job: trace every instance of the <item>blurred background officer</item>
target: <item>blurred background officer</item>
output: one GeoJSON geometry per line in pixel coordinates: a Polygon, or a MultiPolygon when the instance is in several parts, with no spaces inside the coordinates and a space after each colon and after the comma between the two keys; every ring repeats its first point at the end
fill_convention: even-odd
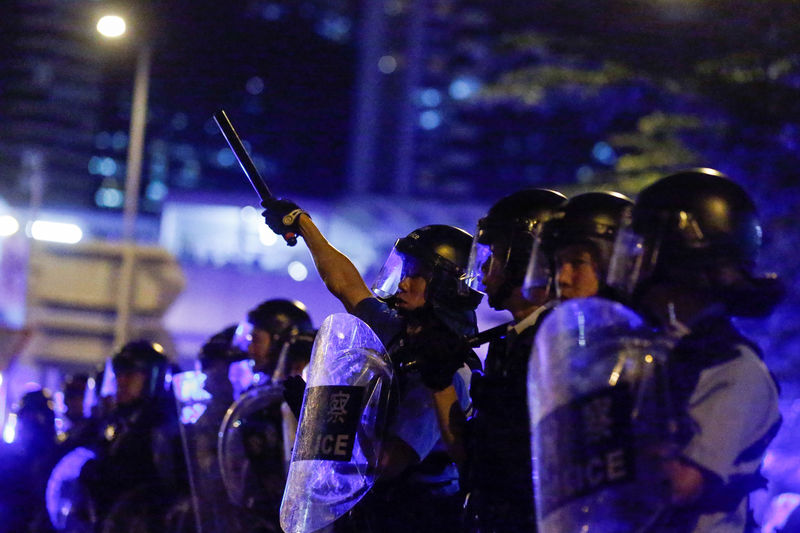
{"type": "Polygon", "coordinates": [[[102,422],[102,433],[94,444],[96,459],[87,462],[81,471],[81,480],[88,489],[103,531],[136,531],[157,532],[168,531],[165,520],[169,506],[189,494],[174,402],[169,386],[168,373],[171,366],[160,345],[142,340],[130,342],[112,357],[112,366],[116,384],[115,406],[102,422]]]}
{"type": "Polygon", "coordinates": [[[264,374],[269,380],[278,381],[290,375],[299,375],[308,361],[301,356],[299,361],[292,361],[289,357],[290,348],[298,335],[313,333],[314,329],[306,307],[302,302],[284,299],[271,299],[263,302],[248,312],[246,322],[239,325],[234,344],[245,350],[254,361],[254,371],[264,374]]]}
{"type": "MultiPolygon", "coordinates": [[[[245,458],[223,456],[223,468],[238,469],[246,473],[241,482],[228,486],[230,498],[253,514],[247,532],[280,531],[279,510],[286,481],[287,470],[297,426],[297,417],[284,402],[284,382],[293,375],[299,377],[310,360],[315,331],[306,307],[301,301],[284,299],[271,299],[263,302],[248,312],[246,321],[237,328],[232,345],[245,351],[254,361],[253,370],[264,376],[230,408],[237,414],[223,430],[225,442],[239,438],[243,446],[245,458]]],[[[297,400],[296,410],[302,401],[302,383],[299,389],[286,395],[297,400]]],[[[235,446],[223,446],[223,453],[235,449],[235,446]]],[[[233,480],[235,475],[226,473],[226,479],[233,480]]]]}
{"type": "Polygon", "coordinates": [[[467,281],[472,288],[485,293],[493,309],[509,311],[513,318],[490,343],[482,375],[476,372],[473,376],[470,392],[477,412],[470,421],[467,467],[469,498],[467,502],[467,530],[485,532],[526,532],[535,530],[536,524],[531,476],[530,427],[528,416],[526,388],[528,360],[533,339],[551,298],[552,271],[545,260],[538,262],[543,271],[538,278],[542,283],[524,294],[522,289],[537,230],[566,199],[561,193],[545,189],[531,189],[520,191],[500,199],[478,223],[472,246],[467,281]]]}
{"type": "Polygon", "coordinates": [[[50,531],[49,522],[45,507],[45,492],[48,476],[57,459],[55,416],[51,395],[46,389],[40,389],[25,393],[19,401],[16,411],[16,423],[14,427],[14,435],[10,442],[0,441],[0,533],[45,532],[50,531]]]}
{"type": "Polygon", "coordinates": [[[371,327],[386,347],[396,368],[416,368],[419,372],[400,372],[397,402],[390,411],[388,428],[381,459],[381,477],[371,492],[354,508],[349,520],[336,522],[336,526],[354,531],[454,531],[460,528],[460,504],[457,469],[440,440],[451,437],[440,431],[432,393],[426,384],[441,390],[453,384],[458,392],[460,409],[466,409],[469,371],[464,363],[471,353],[462,337],[476,333],[475,310],[482,297],[463,283],[472,238],[467,232],[451,226],[433,225],[420,228],[397,241],[373,287],[380,299],[374,296],[351,261],[328,242],[307,214],[291,201],[273,200],[264,203],[266,223],[279,235],[300,234],[307,243],[319,274],[332,294],[342,302],[346,309],[371,327]]]}
{"type": "Polygon", "coordinates": [[[64,415],[64,430],[58,436],[60,442],[59,446],[63,454],[78,446],[84,446],[90,443],[97,430],[97,420],[91,416],[90,411],[94,404],[95,382],[86,373],[78,373],[68,376],[65,380],[63,387],[63,394],[65,411],[64,415]]]}
{"type": "Polygon", "coordinates": [[[680,424],[675,449],[664,456],[664,468],[671,491],[671,507],[653,531],[738,532],[754,530],[748,511],[748,493],[765,485],[759,469],[767,447],[780,426],[777,386],[763,362],[760,349],[734,327],[731,316],[767,316],[782,297],[782,284],[774,277],[761,277],[753,274],[762,236],[756,207],[743,189],[727,177],[712,169],[692,169],[665,177],[640,192],[627,228],[618,238],[609,273],[609,284],[627,296],[636,309],[678,340],[668,359],[671,398],[677,403],[680,424]]]}

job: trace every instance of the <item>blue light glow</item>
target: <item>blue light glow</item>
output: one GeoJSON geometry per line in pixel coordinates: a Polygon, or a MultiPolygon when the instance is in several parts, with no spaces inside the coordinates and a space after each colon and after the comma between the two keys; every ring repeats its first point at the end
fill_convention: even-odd
{"type": "Polygon", "coordinates": [[[108,132],[104,131],[97,134],[95,138],[95,147],[100,150],[105,150],[111,148],[112,144],[112,135],[108,132]]]}
{"type": "Polygon", "coordinates": [[[163,182],[159,181],[153,181],[148,184],[145,194],[148,198],[154,201],[159,202],[163,201],[166,197],[168,192],[168,188],[163,182]]]}
{"type": "Polygon", "coordinates": [[[586,183],[590,182],[594,177],[595,172],[591,167],[587,165],[583,165],[577,169],[576,174],[576,178],[579,183],[586,183]]]}
{"type": "Polygon", "coordinates": [[[456,100],[463,100],[472,96],[480,90],[482,86],[481,81],[475,77],[471,76],[462,76],[452,81],[449,87],[448,92],[451,97],[456,100]]]}
{"type": "Polygon", "coordinates": [[[88,166],[89,174],[106,176],[106,177],[115,175],[117,173],[118,167],[116,160],[110,157],[103,157],[93,156],[90,160],[88,166]]]}
{"type": "Polygon", "coordinates": [[[248,93],[252,95],[256,95],[261,94],[264,90],[265,84],[262,78],[258,76],[254,76],[249,79],[246,83],[245,88],[248,93]]]}
{"type": "Polygon", "coordinates": [[[419,98],[420,102],[423,106],[430,107],[436,107],[440,104],[442,99],[440,91],[436,89],[432,88],[428,88],[423,90],[419,93],[419,98]]]}
{"type": "Polygon", "coordinates": [[[322,18],[322,20],[317,24],[316,29],[318,34],[330,40],[338,42],[344,42],[349,38],[351,27],[352,26],[349,20],[343,16],[329,15],[322,18]]]}
{"type": "Polygon", "coordinates": [[[613,165],[616,160],[616,155],[614,149],[607,143],[602,141],[595,144],[592,150],[592,156],[600,163],[608,165],[613,165]]]}
{"type": "Polygon", "coordinates": [[[278,20],[282,17],[283,13],[283,8],[279,4],[273,3],[269,3],[264,5],[261,11],[261,15],[264,19],[273,21],[278,20]]]}
{"type": "Polygon", "coordinates": [[[385,55],[380,58],[378,62],[378,68],[382,73],[386,74],[390,74],[394,72],[397,68],[397,60],[393,56],[389,55],[385,55]]]}
{"type": "Polygon", "coordinates": [[[420,114],[419,123],[422,128],[426,130],[432,130],[440,126],[441,122],[442,122],[440,112],[432,110],[427,110],[420,114]]]}
{"type": "Polygon", "coordinates": [[[122,131],[117,131],[119,132],[114,133],[112,139],[112,148],[116,151],[124,151],[128,144],[128,139],[127,134],[122,131]]]}
{"type": "Polygon", "coordinates": [[[122,206],[124,202],[124,193],[118,189],[107,187],[102,187],[95,192],[95,202],[99,207],[114,208],[118,208],[122,206]]]}
{"type": "Polygon", "coordinates": [[[173,129],[179,131],[185,130],[189,124],[188,117],[186,113],[179,112],[174,115],[170,123],[173,129]]]}
{"type": "Polygon", "coordinates": [[[217,153],[216,159],[218,164],[223,167],[233,167],[236,163],[236,159],[230,148],[226,148],[220,149],[217,153]]]}

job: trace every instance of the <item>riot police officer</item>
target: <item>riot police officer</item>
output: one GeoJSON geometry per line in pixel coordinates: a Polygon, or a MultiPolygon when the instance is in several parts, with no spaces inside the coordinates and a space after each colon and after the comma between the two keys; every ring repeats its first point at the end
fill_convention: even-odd
{"type": "Polygon", "coordinates": [[[463,283],[472,238],[467,232],[451,226],[433,225],[419,228],[397,241],[373,288],[374,296],[351,261],[327,241],[308,215],[288,199],[264,201],[266,223],[279,235],[297,234],[305,239],[320,275],[330,292],[342,302],[346,310],[369,325],[388,349],[393,362],[401,374],[396,403],[393,407],[380,461],[382,476],[372,491],[354,509],[349,520],[336,525],[357,531],[453,531],[458,527],[459,493],[457,469],[442,445],[436,410],[429,385],[436,389],[445,389],[453,383],[459,391],[460,408],[466,408],[466,391],[469,371],[461,371],[471,352],[461,340],[476,330],[475,309],[482,297],[463,283]]]}
{"type": "Polygon", "coordinates": [[[245,322],[240,323],[233,341],[234,345],[245,350],[254,361],[254,371],[262,373],[270,380],[279,381],[290,375],[299,375],[308,361],[309,353],[304,354],[297,350],[291,350],[293,343],[303,336],[314,333],[314,329],[306,307],[301,301],[283,299],[268,299],[249,311],[245,322]]]}
{"type": "Polygon", "coordinates": [[[0,442],[0,478],[3,482],[0,486],[0,532],[14,533],[24,531],[47,532],[51,531],[44,506],[47,477],[57,458],[55,424],[55,416],[51,394],[45,388],[26,392],[19,401],[16,411],[16,421],[14,435],[10,442],[0,442]]]}
{"type": "Polygon", "coordinates": [[[102,423],[102,433],[93,447],[97,458],[84,464],[80,477],[82,482],[87,488],[96,510],[100,531],[121,531],[125,530],[166,531],[165,517],[169,507],[180,497],[188,493],[184,460],[181,448],[174,403],[168,385],[169,362],[160,345],[142,339],[128,343],[112,357],[112,364],[116,385],[115,406],[102,423]]]}
{"type": "Polygon", "coordinates": [[[732,324],[732,316],[767,316],[782,297],[782,286],[775,276],[759,276],[753,270],[763,235],[754,203],[740,186],[716,170],[703,168],[678,172],[657,181],[639,193],[627,227],[620,235],[612,258],[608,281],[638,310],[678,342],[668,356],[670,390],[680,421],[675,446],[662,457],[669,490],[670,507],[652,531],[752,531],[753,524],[748,518],[748,493],[764,483],[758,469],[767,447],[780,425],[776,386],[762,359],[761,350],[732,324]]]}
{"type": "Polygon", "coordinates": [[[556,296],[561,300],[590,297],[604,292],[606,275],[614,244],[624,215],[633,204],[629,198],[617,192],[600,191],[580,194],[571,198],[555,212],[551,219],[540,227],[537,237],[537,254],[532,255],[526,290],[534,289],[541,284],[541,271],[546,271],[549,264],[554,263],[556,296]]]}
{"type": "Polygon", "coordinates": [[[242,441],[245,457],[239,458],[222,456],[223,477],[228,480],[228,494],[234,502],[251,512],[253,519],[249,531],[280,531],[279,508],[286,480],[287,468],[297,424],[296,417],[284,402],[284,381],[293,376],[299,376],[309,361],[315,333],[311,319],[304,304],[300,301],[284,299],[268,299],[250,310],[244,322],[239,324],[232,340],[232,349],[240,349],[254,361],[253,368],[262,378],[228,410],[236,416],[226,418],[227,423],[220,429],[223,433],[223,455],[229,449],[224,443],[238,439],[242,441]],[[237,463],[246,462],[247,474],[242,481],[243,485],[232,483],[236,476],[227,474],[229,468],[241,468],[237,463]]]}
{"type": "Polygon", "coordinates": [[[535,527],[531,473],[530,441],[526,391],[527,362],[540,318],[547,312],[552,294],[550,288],[552,276],[546,267],[540,278],[541,284],[524,294],[522,288],[537,229],[567,200],[563,194],[547,189],[529,189],[516,192],[497,201],[478,223],[473,242],[467,279],[471,287],[487,294],[489,305],[498,310],[508,310],[514,321],[504,325],[499,337],[490,342],[483,374],[475,373],[470,390],[476,412],[470,421],[467,468],[470,494],[467,503],[468,530],[485,532],[513,532],[532,531],[535,527]]]}

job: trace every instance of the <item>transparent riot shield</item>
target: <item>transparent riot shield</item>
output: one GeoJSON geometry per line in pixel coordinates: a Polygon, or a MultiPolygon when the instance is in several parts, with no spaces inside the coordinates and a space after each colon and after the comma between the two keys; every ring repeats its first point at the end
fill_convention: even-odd
{"type": "Polygon", "coordinates": [[[281,434],[283,393],[280,384],[270,384],[250,389],[244,393],[228,409],[219,429],[219,460],[223,482],[229,501],[238,506],[254,510],[259,507],[273,507],[277,510],[282,493],[286,475],[284,464],[283,438],[281,434]],[[257,500],[262,500],[261,504],[257,504],[257,500]]]}
{"type": "Polygon", "coordinates": [[[646,532],[666,509],[667,496],[658,460],[669,450],[673,418],[664,375],[664,362],[670,347],[669,341],[655,336],[638,315],[620,304],[598,298],[569,300],[555,308],[539,328],[529,366],[528,391],[532,438],[533,474],[539,532],[546,533],[593,531],[608,533],[646,532]]]}
{"type": "Polygon", "coordinates": [[[314,344],[309,372],[289,474],[281,505],[280,524],[286,533],[295,533],[316,531],[331,524],[354,506],[373,485],[376,479],[389,392],[393,375],[392,365],[380,340],[366,324],[352,315],[342,313],[329,316],[320,328],[314,344]]]}
{"type": "Polygon", "coordinates": [[[85,447],[78,447],[64,455],[53,469],[47,483],[45,497],[46,508],[52,525],[56,530],[71,533],[90,533],[94,530],[97,519],[95,508],[87,490],[80,481],[79,477],[82,469],[86,462],[95,458],[95,453],[85,447]]]}
{"type": "Polygon", "coordinates": [[[178,408],[181,437],[190,485],[193,530],[199,533],[213,533],[220,531],[235,533],[242,530],[237,527],[237,510],[228,502],[218,457],[218,432],[228,407],[232,401],[232,388],[227,378],[227,369],[212,369],[206,374],[198,370],[183,372],[173,376],[173,390],[178,408]]]}

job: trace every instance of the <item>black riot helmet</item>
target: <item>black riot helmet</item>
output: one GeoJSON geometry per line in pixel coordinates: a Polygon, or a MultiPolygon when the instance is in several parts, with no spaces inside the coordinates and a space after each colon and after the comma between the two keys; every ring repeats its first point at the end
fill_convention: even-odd
{"type": "Polygon", "coordinates": [[[298,301],[283,299],[272,299],[263,302],[247,313],[247,320],[253,327],[266,331],[279,338],[288,337],[302,331],[308,331],[313,330],[312,323],[304,304],[298,301]]]}
{"type": "Polygon", "coordinates": [[[380,298],[388,299],[396,294],[401,280],[412,272],[416,275],[421,275],[427,279],[426,299],[431,305],[472,309],[476,308],[480,302],[481,294],[469,288],[464,281],[473,237],[467,232],[451,225],[428,225],[415,230],[406,236],[397,240],[386,262],[380,271],[372,287],[373,292],[380,298]]]}
{"type": "Polygon", "coordinates": [[[168,387],[168,375],[172,370],[163,348],[160,344],[144,340],[136,340],[126,343],[112,358],[111,363],[115,376],[123,373],[138,372],[143,373],[146,377],[143,393],[145,398],[154,399],[164,398],[168,387]]]}
{"type": "Polygon", "coordinates": [[[522,286],[533,247],[537,228],[549,218],[555,210],[567,200],[563,194],[549,189],[525,189],[504,197],[495,203],[489,210],[486,216],[479,220],[473,241],[467,274],[467,282],[470,287],[481,292],[486,292],[485,279],[490,275],[503,277],[503,285],[496,290],[497,294],[490,294],[490,305],[504,301],[514,288],[522,286]]]}
{"type": "Polygon", "coordinates": [[[547,261],[549,265],[553,264],[556,251],[561,248],[572,245],[587,245],[599,270],[598,275],[599,279],[604,280],[615,242],[623,217],[634,204],[629,198],[621,193],[609,191],[582,193],[571,198],[552,214],[549,220],[540,226],[524,285],[526,290],[542,285],[542,273],[549,270],[540,266],[537,261],[547,261]]]}
{"type": "Polygon", "coordinates": [[[18,425],[32,435],[41,436],[52,439],[55,435],[55,419],[54,404],[51,393],[46,389],[38,389],[26,392],[19,400],[18,407],[16,412],[18,425]]]}
{"type": "Polygon", "coordinates": [[[238,325],[232,324],[221,331],[211,336],[201,348],[200,352],[198,357],[202,367],[205,370],[219,362],[225,365],[248,358],[248,354],[239,347],[234,345],[233,341],[238,325]]]}
{"type": "Polygon", "coordinates": [[[259,329],[268,332],[271,338],[269,353],[276,354],[282,350],[284,345],[291,342],[298,334],[307,332],[314,331],[311,319],[307,312],[305,305],[300,301],[284,299],[271,299],[263,302],[248,312],[246,320],[237,326],[232,343],[233,348],[247,353],[249,344],[252,340],[252,329],[259,329]]]}
{"type": "Polygon", "coordinates": [[[641,191],[627,221],[627,228],[618,240],[608,278],[609,285],[635,299],[649,284],[666,282],[713,292],[720,301],[727,304],[729,312],[735,316],[762,316],[770,311],[783,296],[783,286],[774,276],[756,277],[753,273],[762,238],[762,230],[755,205],[743,188],[720,172],[707,168],[693,168],[664,177],[641,191]]]}

